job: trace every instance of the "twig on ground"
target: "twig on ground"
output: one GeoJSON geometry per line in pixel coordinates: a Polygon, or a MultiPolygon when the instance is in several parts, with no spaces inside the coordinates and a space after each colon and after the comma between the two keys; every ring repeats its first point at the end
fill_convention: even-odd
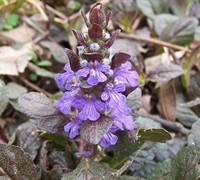
{"type": "Polygon", "coordinates": [[[158,116],[145,113],[140,112],[139,115],[143,117],[150,118],[161,124],[165,127],[180,133],[183,135],[188,135],[190,132],[190,130],[186,128],[181,124],[178,122],[173,122],[162,118],[158,116]]]}
{"type": "MultiPolygon", "coordinates": [[[[48,36],[45,34],[48,33],[44,31],[33,23],[27,16],[22,16],[21,19],[28,25],[37,31],[43,35],[41,36],[46,36],[44,37],[48,36]]],[[[54,42],[54,39],[50,37],[47,37],[49,40],[54,42]]],[[[50,32],[49,33],[50,35],[50,32]]]]}
{"type": "Polygon", "coordinates": [[[49,97],[52,97],[53,95],[42,89],[29,81],[23,77],[19,77],[20,80],[25,84],[34,90],[38,92],[41,92],[49,97]]]}
{"type": "Polygon", "coordinates": [[[119,37],[124,38],[126,38],[140,41],[144,41],[146,42],[155,44],[168,47],[169,48],[176,49],[182,51],[184,51],[189,53],[193,52],[191,50],[178,45],[177,45],[167,42],[152,38],[147,38],[135,35],[136,34],[131,34],[121,33],[120,32],[119,37]]]}
{"type": "Polygon", "coordinates": [[[126,162],[125,163],[114,175],[114,178],[117,178],[118,177],[125,171],[130,167],[133,162],[135,158],[139,153],[140,151],[144,149],[145,145],[143,145],[135,154],[133,158],[131,159],[133,160],[129,160],[126,162]]]}

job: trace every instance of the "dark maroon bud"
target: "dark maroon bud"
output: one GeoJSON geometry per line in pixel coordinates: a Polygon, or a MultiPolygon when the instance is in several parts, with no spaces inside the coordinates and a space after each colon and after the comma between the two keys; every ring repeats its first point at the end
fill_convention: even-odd
{"type": "Polygon", "coordinates": [[[81,33],[73,29],[72,28],[72,33],[73,31],[74,35],[79,43],[83,46],[87,46],[86,47],[88,46],[81,33]]]}
{"type": "Polygon", "coordinates": [[[81,13],[86,25],[89,29],[90,25],[90,23],[87,17],[86,16],[86,15],[84,11],[81,11],[81,13]]]}
{"type": "Polygon", "coordinates": [[[100,25],[96,24],[91,24],[93,25],[89,28],[88,33],[89,37],[92,39],[101,39],[103,36],[102,31],[103,33],[102,27],[100,25]]]}
{"type": "Polygon", "coordinates": [[[103,46],[105,48],[110,48],[112,45],[114,41],[117,37],[117,35],[122,31],[119,29],[115,31],[114,31],[111,36],[105,43],[103,46]]]}
{"type": "Polygon", "coordinates": [[[98,3],[94,5],[91,10],[89,14],[89,20],[91,24],[97,24],[101,25],[105,20],[105,18],[104,13],[102,9],[102,4],[100,3],[98,3]]]}
{"type": "Polygon", "coordinates": [[[129,54],[123,53],[117,53],[112,57],[112,61],[111,68],[114,69],[118,67],[123,63],[125,63],[125,62],[130,60],[131,56],[129,54]]]}
{"type": "Polygon", "coordinates": [[[76,72],[77,71],[80,69],[80,62],[78,57],[74,52],[69,49],[66,48],[65,50],[67,54],[70,64],[71,69],[76,72]]]}
{"type": "Polygon", "coordinates": [[[103,55],[99,53],[95,52],[93,53],[83,53],[82,57],[87,60],[90,61],[94,62],[96,60],[100,62],[102,61],[103,57],[103,55]]]}

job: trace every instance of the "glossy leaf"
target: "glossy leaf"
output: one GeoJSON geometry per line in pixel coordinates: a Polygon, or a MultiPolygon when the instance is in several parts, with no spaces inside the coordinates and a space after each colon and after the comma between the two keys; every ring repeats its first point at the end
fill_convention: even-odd
{"type": "Polygon", "coordinates": [[[161,129],[140,129],[137,134],[138,138],[146,141],[157,142],[164,143],[169,140],[171,140],[172,137],[171,136],[165,129],[159,128],[161,129]]]}
{"type": "Polygon", "coordinates": [[[63,132],[63,128],[66,123],[67,125],[68,120],[67,116],[64,116],[56,107],[56,103],[48,98],[43,94],[41,93],[31,92],[29,93],[24,95],[19,98],[18,101],[20,107],[22,112],[26,114],[29,118],[30,117],[32,122],[37,126],[43,130],[53,133],[59,133],[63,132]]]}
{"type": "Polygon", "coordinates": [[[11,145],[1,144],[0,145],[0,152],[1,156],[0,161],[0,175],[1,179],[17,179],[26,180],[24,179],[34,180],[38,179],[37,177],[37,173],[36,168],[30,156],[26,153],[19,147],[11,145]]]}

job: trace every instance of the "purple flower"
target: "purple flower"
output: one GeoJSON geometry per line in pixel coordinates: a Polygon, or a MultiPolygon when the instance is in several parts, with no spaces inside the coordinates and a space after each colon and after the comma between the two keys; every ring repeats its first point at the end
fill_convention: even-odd
{"type": "Polygon", "coordinates": [[[76,117],[73,121],[70,122],[66,125],[64,127],[65,132],[70,132],[69,137],[72,138],[77,137],[75,136],[79,135],[79,131],[80,125],[82,122],[82,120],[81,120],[76,117]]]}
{"type": "Polygon", "coordinates": [[[92,121],[96,121],[100,116],[100,113],[97,111],[101,111],[105,110],[105,104],[99,100],[97,99],[96,99],[95,95],[92,94],[91,96],[85,97],[79,100],[79,107],[83,106],[83,107],[79,114],[79,118],[83,120],[87,120],[88,119],[92,121]]]}
{"type": "Polygon", "coordinates": [[[97,61],[93,62],[95,63],[90,62],[87,67],[86,67],[82,69],[78,70],[78,72],[77,72],[80,77],[87,77],[89,75],[88,79],[87,80],[88,84],[94,86],[92,85],[96,85],[100,82],[105,82],[107,79],[106,75],[103,73],[109,73],[110,69],[110,66],[108,65],[103,65],[101,64],[97,61]]]}
{"type": "Polygon", "coordinates": [[[109,129],[109,130],[103,137],[100,141],[99,143],[101,146],[106,148],[110,146],[111,145],[115,145],[118,139],[118,137],[112,133],[115,132],[119,129],[118,128],[114,126],[109,129]]]}
{"type": "Polygon", "coordinates": [[[138,86],[139,82],[138,81],[139,77],[137,72],[135,71],[131,71],[132,66],[130,62],[128,61],[124,63],[120,66],[115,69],[114,72],[113,76],[115,77],[115,80],[119,81],[119,82],[127,84],[133,87],[134,87],[138,86]]]}
{"type": "Polygon", "coordinates": [[[121,116],[117,117],[115,117],[113,118],[115,122],[115,127],[116,125],[119,129],[124,130],[124,126],[127,130],[133,130],[134,128],[134,123],[133,118],[132,116],[128,116],[122,115],[124,116],[119,117],[121,116]]]}
{"type": "Polygon", "coordinates": [[[80,90],[80,88],[76,88],[75,90],[71,91],[65,92],[62,98],[58,101],[57,105],[58,109],[60,109],[61,112],[66,115],[70,113],[72,105],[76,98],[76,96],[80,90]]]}
{"type": "Polygon", "coordinates": [[[117,116],[121,116],[122,114],[126,114],[130,112],[130,108],[127,107],[126,102],[126,97],[120,92],[124,92],[125,90],[125,85],[123,84],[115,84],[109,83],[109,85],[108,83],[104,89],[104,91],[101,96],[101,99],[108,102],[109,107],[113,109],[113,115],[117,116]]]}
{"type": "Polygon", "coordinates": [[[67,72],[63,73],[58,73],[56,76],[56,80],[59,87],[61,87],[65,86],[66,83],[70,83],[71,82],[73,77],[74,77],[75,73],[75,72],[70,69],[70,65],[68,64],[67,63],[64,67],[64,70],[67,72]]]}

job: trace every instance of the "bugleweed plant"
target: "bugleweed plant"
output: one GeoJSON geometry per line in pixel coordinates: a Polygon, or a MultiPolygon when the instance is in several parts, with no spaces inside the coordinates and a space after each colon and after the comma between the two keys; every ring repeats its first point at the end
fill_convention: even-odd
{"type": "Polygon", "coordinates": [[[121,30],[117,30],[110,34],[106,29],[112,14],[111,12],[106,13],[103,8],[101,3],[98,3],[91,8],[88,19],[85,13],[81,12],[88,29],[83,35],[75,30],[72,30],[80,46],[77,47],[78,55],[66,48],[69,61],[64,67],[64,72],[56,75],[56,81],[63,93],[61,99],[56,102],[39,93],[32,92],[24,95],[19,98],[19,104],[22,112],[28,115],[33,123],[39,127],[42,131],[41,135],[48,140],[53,141],[67,147],[64,154],[62,154],[64,159],[66,154],[73,157],[75,166],[71,166],[71,171],[79,163],[76,169],[71,173],[67,173],[61,175],[62,179],[114,179],[122,173],[126,168],[123,167],[121,171],[112,170],[99,162],[108,163],[113,169],[122,167],[129,157],[141,148],[146,141],[159,142],[163,143],[172,138],[164,129],[142,129],[134,124],[134,118],[137,113],[139,109],[138,104],[141,104],[141,93],[139,87],[139,74],[134,70],[130,61],[131,55],[121,52],[114,54],[112,52],[112,44],[121,30]],[[128,95],[135,98],[130,101],[138,107],[128,107],[127,100],[128,95]],[[62,138],[59,138],[58,134],[62,134],[62,138]],[[134,116],[131,114],[134,108],[134,116]],[[80,157],[83,158],[79,164],[80,157]],[[69,146],[72,146],[69,152],[69,146]]]}

